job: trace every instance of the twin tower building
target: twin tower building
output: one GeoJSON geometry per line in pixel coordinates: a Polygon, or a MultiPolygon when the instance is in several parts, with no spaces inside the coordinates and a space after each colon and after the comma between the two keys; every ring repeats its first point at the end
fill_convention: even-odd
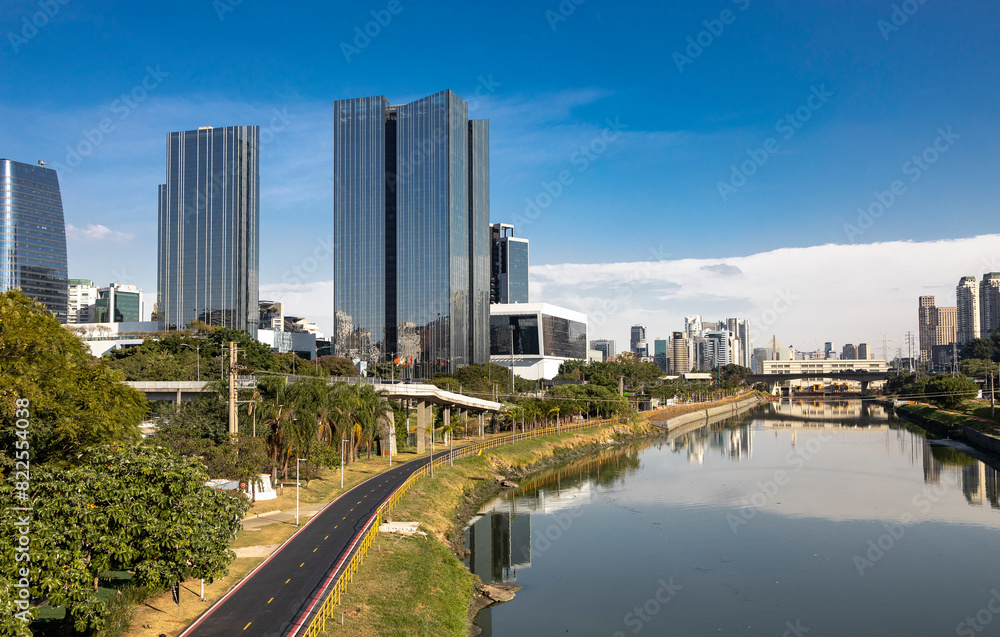
{"type": "MultiPolygon", "coordinates": [[[[490,293],[489,129],[487,120],[468,120],[468,103],[449,90],[403,105],[391,105],[384,96],[335,101],[334,106],[333,275],[334,353],[374,363],[402,357],[413,362],[419,375],[489,361],[489,315],[490,293]]],[[[158,293],[155,319],[166,329],[182,329],[195,320],[256,333],[258,318],[259,253],[259,130],[257,126],[217,127],[168,134],[166,180],[158,191],[158,293]]]]}

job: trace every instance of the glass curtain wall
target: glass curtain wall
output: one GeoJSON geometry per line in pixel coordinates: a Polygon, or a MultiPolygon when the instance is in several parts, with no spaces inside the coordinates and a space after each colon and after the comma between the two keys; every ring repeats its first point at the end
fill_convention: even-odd
{"type": "Polygon", "coordinates": [[[64,217],[57,172],[52,169],[0,158],[0,291],[19,288],[28,296],[40,302],[62,323],[67,322],[68,302],[68,275],[64,217]]]}
{"type": "Polygon", "coordinates": [[[259,266],[259,184],[258,171],[259,129],[256,125],[219,128],[208,128],[168,134],[166,184],[159,187],[159,201],[158,300],[165,329],[183,329],[194,321],[246,331],[256,338],[258,322],[259,266]]]}

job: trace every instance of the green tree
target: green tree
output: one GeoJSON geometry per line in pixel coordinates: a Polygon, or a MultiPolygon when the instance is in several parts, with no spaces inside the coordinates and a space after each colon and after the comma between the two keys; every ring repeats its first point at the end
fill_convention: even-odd
{"type": "Polygon", "coordinates": [[[0,293],[0,446],[1,462],[9,464],[8,450],[13,449],[17,433],[15,399],[29,399],[29,430],[34,464],[71,458],[81,449],[108,442],[135,440],[139,438],[138,426],[149,407],[142,393],[121,383],[122,377],[104,362],[94,358],[83,343],[66,329],[40,304],[16,290],[0,293]]]}
{"type": "Polygon", "coordinates": [[[925,393],[929,399],[947,409],[955,409],[961,406],[964,402],[977,394],[978,386],[973,382],[966,379],[944,375],[933,376],[926,384],[925,393]]]}
{"type": "MultiPolygon", "coordinates": [[[[330,376],[345,377],[350,377],[357,376],[358,372],[352,361],[348,358],[336,356],[321,356],[316,360],[321,368],[325,369],[330,376]]],[[[398,370],[395,375],[399,376],[398,370]]]]}
{"type": "MultiPolygon", "coordinates": [[[[93,587],[98,574],[111,569],[131,569],[135,584],[159,591],[188,577],[211,579],[224,575],[234,555],[228,548],[248,507],[246,499],[219,493],[204,485],[208,475],[196,460],[182,458],[153,445],[99,446],[79,455],[74,466],[66,468],[46,464],[33,470],[31,484],[31,595],[67,609],[63,627],[65,634],[100,629],[106,621],[106,609],[93,587]]],[[[4,537],[12,537],[15,522],[13,508],[5,507],[0,513],[0,530],[4,537]]],[[[6,502],[13,499],[13,478],[0,483],[0,494],[6,502]]]]}
{"type": "Polygon", "coordinates": [[[978,359],[997,360],[997,342],[992,338],[978,338],[971,341],[964,346],[961,351],[961,359],[978,359]]]}

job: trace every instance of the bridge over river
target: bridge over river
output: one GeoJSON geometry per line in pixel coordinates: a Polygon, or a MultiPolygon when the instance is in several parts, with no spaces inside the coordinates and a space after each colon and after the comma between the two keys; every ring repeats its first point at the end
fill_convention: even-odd
{"type": "Polygon", "coordinates": [[[828,372],[816,371],[811,372],[774,373],[766,374],[751,374],[746,377],[746,381],[751,384],[763,382],[768,384],[769,390],[773,393],[776,386],[788,381],[812,379],[819,380],[827,379],[845,381],[852,381],[861,383],[862,395],[867,395],[871,382],[884,381],[890,373],[885,371],[879,372],[866,371],[828,372]]]}

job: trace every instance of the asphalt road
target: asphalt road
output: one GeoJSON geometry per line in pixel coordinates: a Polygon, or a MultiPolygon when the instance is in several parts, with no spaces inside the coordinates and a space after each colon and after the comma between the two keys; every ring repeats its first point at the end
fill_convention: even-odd
{"type": "MultiPolygon", "coordinates": [[[[308,612],[313,599],[336,565],[339,570],[346,566],[355,539],[384,500],[414,472],[427,464],[428,457],[409,462],[377,475],[347,491],[310,520],[292,539],[272,555],[225,597],[210,608],[182,633],[180,637],[282,637],[308,612]]],[[[448,455],[446,450],[434,456],[448,455]]]]}

